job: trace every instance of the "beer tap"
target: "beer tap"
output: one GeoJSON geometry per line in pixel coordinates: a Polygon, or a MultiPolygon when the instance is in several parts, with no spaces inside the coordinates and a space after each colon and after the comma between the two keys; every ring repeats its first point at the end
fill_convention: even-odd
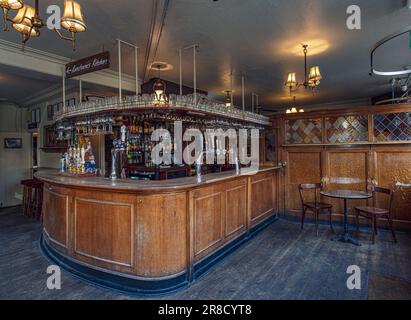
{"type": "Polygon", "coordinates": [[[195,163],[196,169],[197,184],[202,182],[202,162],[203,152],[201,152],[195,163]]]}
{"type": "MultiPolygon", "coordinates": [[[[117,160],[122,158],[122,156],[126,150],[126,134],[127,130],[126,126],[123,125],[121,128],[121,138],[119,139],[115,139],[113,142],[113,148],[111,149],[112,161],[112,168],[110,177],[114,182],[117,178],[116,166],[117,160]],[[120,158],[119,156],[120,153],[120,158]]],[[[122,168],[120,168],[120,172],[122,172],[122,168]]]]}

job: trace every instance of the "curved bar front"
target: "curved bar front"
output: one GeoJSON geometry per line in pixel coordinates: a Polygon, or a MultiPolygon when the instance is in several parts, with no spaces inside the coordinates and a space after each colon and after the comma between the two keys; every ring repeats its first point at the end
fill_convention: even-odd
{"type": "Polygon", "coordinates": [[[203,182],[197,183],[196,178],[185,178],[163,181],[135,181],[121,180],[114,182],[105,178],[81,178],[64,175],[52,170],[46,170],[36,173],[36,177],[44,182],[43,203],[43,231],[41,247],[47,258],[82,279],[123,292],[135,294],[160,294],[169,292],[185,286],[205,272],[219,260],[255,234],[260,229],[275,220],[277,212],[277,167],[270,167],[251,174],[216,173],[205,176],[203,182]]]}

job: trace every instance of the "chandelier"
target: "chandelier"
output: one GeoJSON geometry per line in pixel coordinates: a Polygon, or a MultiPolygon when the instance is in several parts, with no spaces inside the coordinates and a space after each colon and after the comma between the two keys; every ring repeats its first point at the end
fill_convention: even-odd
{"type": "MultiPolygon", "coordinates": [[[[45,26],[44,22],[39,15],[39,0],[35,0],[35,4],[34,8],[24,3],[23,0],[0,0],[0,7],[3,9],[4,31],[9,31],[8,22],[11,22],[14,29],[21,33],[23,49],[27,41],[31,38],[40,36],[40,29],[45,26]],[[9,10],[18,10],[16,15],[12,20],[9,16],[9,10]]],[[[62,39],[70,41],[73,43],[73,50],[75,50],[76,33],[86,31],[86,25],[82,13],[80,4],[75,1],[69,0],[64,0],[64,13],[61,19],[61,27],[68,31],[71,35],[68,37],[63,35],[58,29],[54,29],[56,32],[62,39]]]]}
{"type": "Polygon", "coordinates": [[[286,110],[286,114],[300,113],[304,113],[305,111],[304,109],[300,109],[298,110],[296,106],[296,98],[294,95],[293,100],[293,107],[290,107],[292,108],[286,110]]]}
{"type": "Polygon", "coordinates": [[[304,86],[305,89],[309,89],[313,90],[318,87],[322,78],[319,66],[311,67],[308,74],[307,61],[308,45],[304,44],[302,45],[303,49],[304,57],[305,78],[303,82],[297,82],[296,77],[296,72],[288,73],[287,80],[285,84],[290,90],[290,96],[292,96],[292,93],[298,89],[299,87],[304,86]]]}

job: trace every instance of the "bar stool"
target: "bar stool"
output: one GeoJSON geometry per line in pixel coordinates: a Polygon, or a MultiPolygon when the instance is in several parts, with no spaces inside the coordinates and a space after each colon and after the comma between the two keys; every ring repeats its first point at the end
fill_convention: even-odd
{"type": "Polygon", "coordinates": [[[21,183],[23,186],[23,192],[22,207],[23,213],[26,217],[27,216],[29,215],[29,211],[30,205],[32,201],[32,193],[31,184],[33,180],[22,180],[21,183]]]}
{"type": "Polygon", "coordinates": [[[33,218],[40,219],[41,217],[42,204],[43,194],[43,183],[36,179],[24,180],[20,182],[23,186],[23,197],[22,204],[23,214],[28,217],[33,218]]]}
{"type": "Polygon", "coordinates": [[[32,207],[32,211],[31,213],[33,218],[38,219],[36,220],[41,220],[42,214],[43,191],[43,182],[37,180],[37,181],[34,182],[32,186],[34,195],[33,200],[32,207]]]}

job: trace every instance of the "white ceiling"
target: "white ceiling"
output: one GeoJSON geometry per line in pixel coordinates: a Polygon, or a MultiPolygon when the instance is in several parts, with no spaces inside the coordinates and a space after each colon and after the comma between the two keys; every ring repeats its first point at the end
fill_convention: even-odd
{"type": "MultiPolygon", "coordinates": [[[[215,2],[211,0],[170,0],[157,52],[154,44],[148,45],[153,8],[157,2],[156,40],[166,0],[128,0],[114,1],[92,0],[78,0],[82,6],[88,28],[87,32],[78,36],[77,52],[71,52],[71,44],[58,39],[56,34],[48,30],[42,30],[41,38],[29,40],[28,46],[75,59],[99,52],[104,48],[113,51],[113,68],[117,65],[115,42],[117,38],[137,44],[140,48],[139,69],[142,78],[144,66],[155,60],[165,61],[174,65],[175,69],[163,74],[163,78],[178,82],[178,48],[193,44],[199,44],[198,63],[198,86],[222,98],[221,92],[230,88],[230,72],[234,69],[236,97],[235,104],[240,105],[240,77],[243,72],[246,78],[247,104],[250,105],[251,92],[259,93],[264,109],[281,109],[289,105],[291,99],[283,85],[287,72],[295,71],[299,80],[303,78],[303,58],[300,53],[299,43],[310,44],[308,64],[320,66],[324,78],[316,95],[302,91],[296,95],[299,105],[309,105],[370,97],[390,91],[389,78],[369,76],[369,52],[374,43],[389,34],[409,25],[411,21],[411,10],[404,7],[404,0],[355,0],[362,10],[362,30],[351,31],[346,28],[346,8],[354,2],[350,0],[223,0],[215,2]],[[150,56],[146,57],[150,46],[150,56]],[[313,54],[318,49],[323,52],[313,54]]],[[[411,65],[411,50],[408,45],[408,37],[404,36],[378,51],[376,63],[383,68],[401,68],[406,65],[411,65]]],[[[184,84],[192,85],[191,55],[187,51],[184,55],[184,84]]],[[[16,32],[12,31],[8,33],[0,32],[0,38],[19,43],[20,37],[16,32]]],[[[62,4],[63,0],[41,0],[42,17],[46,18],[45,9],[48,4],[62,4]]],[[[133,70],[133,55],[125,49],[125,69],[133,70]]],[[[27,82],[26,86],[36,87],[33,82],[27,82]]],[[[146,73],[146,80],[155,74],[146,73]]]]}

